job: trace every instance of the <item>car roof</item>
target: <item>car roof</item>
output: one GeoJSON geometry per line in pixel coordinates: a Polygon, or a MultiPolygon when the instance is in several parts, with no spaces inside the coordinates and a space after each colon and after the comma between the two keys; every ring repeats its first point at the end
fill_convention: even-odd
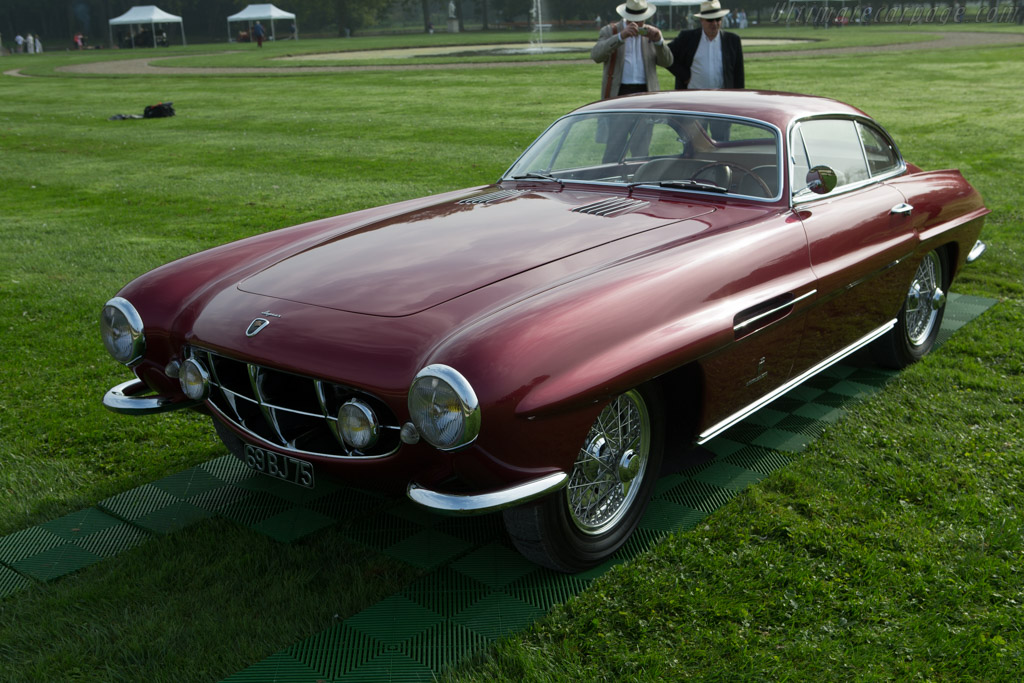
{"type": "Polygon", "coordinates": [[[870,117],[861,110],[833,99],[799,94],[768,91],[744,90],[684,90],[634,95],[596,102],[577,109],[574,113],[593,112],[609,110],[638,109],[672,110],[740,116],[770,123],[784,131],[793,120],[811,116],[827,114],[844,114],[870,117]]]}

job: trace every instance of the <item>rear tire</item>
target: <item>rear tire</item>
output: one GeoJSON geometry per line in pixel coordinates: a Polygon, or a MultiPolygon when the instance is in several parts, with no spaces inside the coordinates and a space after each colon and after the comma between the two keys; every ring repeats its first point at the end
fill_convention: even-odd
{"type": "Polygon", "coordinates": [[[535,563],[563,572],[572,573],[586,570],[606,560],[628,540],[642,517],[661,469],[664,446],[664,433],[661,401],[654,387],[646,385],[619,395],[606,406],[595,422],[582,445],[564,488],[534,503],[504,511],[504,522],[513,543],[522,554],[535,563]]]}
{"type": "Polygon", "coordinates": [[[951,280],[946,252],[942,250],[935,250],[927,254],[917,268],[895,326],[873,346],[876,362],[885,367],[901,369],[921,359],[933,348],[939,332],[944,314],[947,290],[951,280]]]}

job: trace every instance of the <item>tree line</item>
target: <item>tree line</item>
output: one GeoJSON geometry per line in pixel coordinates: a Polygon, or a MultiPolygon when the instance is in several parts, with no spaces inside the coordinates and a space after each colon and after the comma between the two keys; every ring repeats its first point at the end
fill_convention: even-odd
{"type": "MultiPolygon", "coordinates": [[[[0,0],[0,33],[8,45],[16,34],[39,34],[46,44],[58,49],[64,45],[70,46],[72,36],[79,31],[87,36],[91,45],[105,45],[108,34],[108,21],[123,14],[135,5],[155,3],[162,10],[181,17],[188,42],[223,41],[227,30],[226,18],[244,9],[249,2],[242,0],[0,0]]],[[[280,9],[294,13],[301,34],[309,36],[349,35],[369,27],[378,30],[386,29],[399,17],[406,28],[427,30],[433,23],[440,32],[446,29],[450,1],[454,3],[459,30],[493,30],[527,26],[535,0],[276,0],[280,9]]],[[[624,0],[543,0],[543,22],[558,26],[572,25],[587,28],[597,17],[609,22],[617,18],[614,8],[624,0]]],[[[722,5],[732,9],[745,8],[749,15],[752,9],[767,8],[786,0],[723,0],[722,5]]],[[[697,11],[695,7],[676,7],[673,14],[678,18],[697,11]]],[[[668,19],[668,8],[662,7],[657,16],[661,23],[668,19]]]]}
{"type": "MultiPolygon", "coordinates": [[[[440,23],[437,30],[444,30],[449,13],[449,1],[454,3],[460,30],[470,30],[507,28],[510,22],[524,27],[528,24],[534,0],[278,0],[278,8],[294,13],[301,32],[308,35],[347,35],[363,28],[385,26],[390,17],[402,16],[407,23],[427,29],[433,23],[440,23]]],[[[108,33],[108,21],[126,12],[135,5],[148,4],[154,0],[3,0],[0,4],[0,32],[7,43],[17,34],[36,33],[56,49],[78,32],[88,35],[92,44],[105,44],[108,33]]],[[[185,32],[190,41],[222,40],[227,30],[226,18],[242,10],[248,3],[243,0],[156,0],[157,6],[168,13],[182,17],[185,32]]],[[[599,15],[610,21],[614,16],[616,0],[543,0],[544,23],[560,23],[575,20],[593,20],[599,15]]]]}

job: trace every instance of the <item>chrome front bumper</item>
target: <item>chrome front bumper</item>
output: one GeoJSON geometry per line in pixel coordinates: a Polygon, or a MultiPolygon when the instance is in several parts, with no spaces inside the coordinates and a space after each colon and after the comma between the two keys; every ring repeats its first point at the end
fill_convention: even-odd
{"type": "Polygon", "coordinates": [[[427,489],[413,482],[408,485],[407,495],[414,502],[439,513],[453,515],[474,515],[493,512],[525,503],[557,491],[567,483],[568,475],[563,472],[557,472],[549,475],[504,489],[477,494],[451,494],[438,492],[427,489]]]}
{"type": "MultiPolygon", "coordinates": [[[[493,512],[523,504],[557,491],[567,483],[568,475],[563,472],[557,472],[543,477],[503,489],[476,494],[451,494],[434,491],[423,487],[413,482],[408,485],[407,494],[412,501],[422,506],[443,514],[456,515],[474,515],[493,512]]],[[[104,407],[117,413],[133,415],[143,415],[161,413],[200,405],[203,401],[173,401],[153,393],[143,381],[136,379],[119,384],[107,391],[103,398],[104,407]]]]}
{"type": "Polygon", "coordinates": [[[984,243],[978,240],[972,248],[966,260],[967,263],[972,263],[978,259],[986,251],[987,247],[984,243]]]}
{"type": "Polygon", "coordinates": [[[166,412],[200,405],[201,401],[173,401],[158,395],[154,395],[147,385],[139,379],[133,379],[118,385],[107,391],[103,398],[103,406],[114,412],[132,415],[145,415],[166,412]]]}

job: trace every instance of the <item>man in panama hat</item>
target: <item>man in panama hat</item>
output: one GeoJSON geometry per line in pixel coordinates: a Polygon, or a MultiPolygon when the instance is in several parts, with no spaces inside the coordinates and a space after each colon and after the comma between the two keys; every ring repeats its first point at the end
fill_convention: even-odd
{"type": "Polygon", "coordinates": [[[658,9],[646,0],[628,0],[616,8],[621,20],[603,27],[600,31],[598,40],[592,49],[591,56],[595,62],[604,64],[601,94],[602,99],[640,92],[659,91],[657,66],[669,67],[672,62],[672,55],[659,29],[645,23],[658,9]]]}
{"type": "Polygon", "coordinates": [[[676,90],[689,89],[713,89],[730,88],[741,89],[745,87],[742,49],[740,37],[733,33],[721,31],[721,21],[731,10],[722,8],[719,0],[706,0],[700,4],[700,12],[695,15],[701,22],[701,28],[681,31],[668,46],[673,55],[673,62],[668,68],[675,76],[675,86],[676,90]]]}

